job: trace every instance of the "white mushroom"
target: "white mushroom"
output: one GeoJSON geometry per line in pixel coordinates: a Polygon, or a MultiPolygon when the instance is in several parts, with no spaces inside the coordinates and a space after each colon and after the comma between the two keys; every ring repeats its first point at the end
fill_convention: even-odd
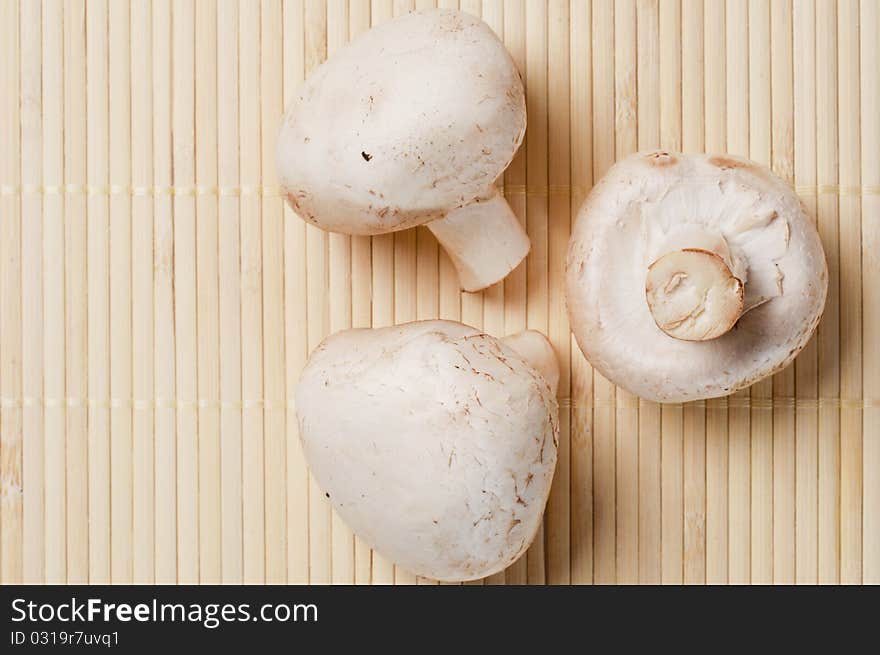
{"type": "Polygon", "coordinates": [[[617,163],[595,187],[580,210],[570,243],[567,264],[566,294],[573,332],[586,357],[606,378],[644,398],[670,403],[727,395],[787,366],[806,344],[821,318],[827,292],[828,276],[823,249],[816,230],[793,190],[764,166],[734,156],[686,155],[660,151],[633,155],[617,163]]]}
{"type": "Polygon", "coordinates": [[[509,566],[528,548],[540,524],[557,458],[558,410],[555,398],[556,362],[547,339],[537,332],[520,333],[507,342],[453,321],[423,321],[385,328],[345,330],[328,338],[313,351],[294,392],[302,444],[312,474],[339,514],[357,535],[388,559],[414,573],[439,580],[464,580],[482,578],[509,566]],[[539,361],[534,367],[528,359],[533,356],[539,361]]]}
{"type": "Polygon", "coordinates": [[[530,245],[526,233],[493,183],[512,160],[527,127],[523,85],[513,60],[493,31],[478,18],[452,10],[429,10],[410,13],[384,23],[359,36],[313,71],[286,112],[277,147],[277,167],[281,186],[292,208],[304,219],[326,230],[361,235],[388,233],[426,223],[455,262],[464,291],[477,291],[502,279],[527,255],[530,245]]]}

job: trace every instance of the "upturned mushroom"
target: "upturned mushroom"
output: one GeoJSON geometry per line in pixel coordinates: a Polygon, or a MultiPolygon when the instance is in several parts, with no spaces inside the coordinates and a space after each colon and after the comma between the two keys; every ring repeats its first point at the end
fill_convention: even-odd
{"type": "Polygon", "coordinates": [[[527,121],[523,85],[513,60],[493,31],[478,18],[452,10],[427,10],[410,13],[381,24],[353,40],[313,71],[287,109],[277,145],[277,170],[282,190],[294,211],[305,220],[325,230],[360,235],[378,235],[426,223],[455,263],[463,290],[476,291],[500,281],[527,255],[530,245],[527,234],[493,183],[509,164],[522,141],[527,121]]]}
{"type": "Polygon", "coordinates": [[[433,320],[376,329],[345,330],[329,337],[312,352],[294,393],[301,440],[310,471],[341,517],[365,542],[391,561],[416,574],[444,581],[477,579],[501,570],[516,560],[530,544],[541,521],[557,458],[558,408],[554,393],[559,370],[551,346],[542,334],[531,331],[500,340],[457,322],[433,320]]]}
{"type": "Polygon", "coordinates": [[[828,286],[827,266],[819,236],[793,189],[759,163],[727,155],[686,155],[660,151],[633,155],[615,164],[596,186],[580,209],[570,242],[567,261],[566,296],[573,332],[585,356],[608,380],[644,398],[666,403],[724,396],[785,368],[808,342],[823,312],[828,286]]]}

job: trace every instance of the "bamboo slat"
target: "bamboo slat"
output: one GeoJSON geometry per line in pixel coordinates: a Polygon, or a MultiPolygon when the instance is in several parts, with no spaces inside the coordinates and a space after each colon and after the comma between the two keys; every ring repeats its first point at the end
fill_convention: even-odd
{"type": "MultiPolygon", "coordinates": [[[[379,327],[393,324],[394,300],[394,234],[386,234],[372,237],[372,325],[379,327]]],[[[394,566],[375,551],[372,555],[371,582],[381,584],[392,584],[394,580],[394,566]]],[[[391,18],[393,9],[390,0],[372,0],[370,18],[371,26],[391,18]]]]}
{"type": "MultiPolygon", "coordinates": [[[[661,407],[660,430],[660,506],[661,528],[660,539],[661,561],[661,582],[665,584],[679,584],[683,583],[684,559],[684,494],[683,407],[679,404],[665,404],[661,407]]],[[[681,3],[677,0],[660,0],[659,11],[659,104],[659,147],[677,151],[682,149],[682,26],[681,3]]]]}
{"type": "MultiPolygon", "coordinates": [[[[841,195],[839,200],[840,268],[839,298],[842,310],[840,317],[840,396],[842,400],[858,400],[862,398],[862,280],[860,260],[861,246],[861,197],[857,195],[841,195]]],[[[861,181],[860,72],[859,3],[855,0],[840,0],[838,11],[838,30],[839,184],[847,186],[859,186],[861,181]]],[[[859,584],[862,579],[862,517],[863,503],[862,486],[863,472],[862,407],[845,405],[840,410],[840,583],[845,584],[859,584]]]]}
{"type": "MultiPolygon", "coordinates": [[[[38,194],[30,194],[21,198],[22,314],[22,394],[38,401],[22,408],[22,583],[39,584],[45,581],[46,524],[45,517],[45,456],[42,401],[43,395],[43,275],[42,254],[43,198],[38,194]]],[[[22,7],[20,31],[22,48],[20,88],[21,98],[21,185],[40,186],[43,178],[42,159],[43,154],[42,139],[42,5],[34,1],[22,7]]],[[[4,25],[15,25],[10,21],[4,25]]]]}
{"type": "MultiPolygon", "coordinates": [[[[773,407],[773,579],[775,583],[792,584],[795,580],[795,457],[794,408],[790,406],[773,407]]],[[[771,166],[774,172],[788,182],[793,183],[794,160],[793,155],[793,64],[792,41],[792,7],[790,1],[771,3],[771,97],[772,145],[771,166]]],[[[794,395],[794,367],[789,367],[773,376],[773,396],[790,397],[794,395]]]]}
{"type": "MultiPolygon", "coordinates": [[[[405,230],[393,234],[394,281],[393,286],[393,320],[395,324],[410,322],[416,320],[417,264],[417,230],[405,230]]],[[[394,584],[408,585],[417,584],[417,579],[413,574],[395,565],[394,570],[394,584]]],[[[414,0],[394,0],[392,12],[395,17],[414,10],[415,6],[414,0]]],[[[469,320],[481,328],[482,319],[477,310],[476,303],[471,303],[469,320]]],[[[462,307],[467,303],[462,299],[462,307]]]]}
{"type": "MultiPolygon", "coordinates": [[[[617,580],[617,548],[614,386],[596,371],[593,376],[593,507],[593,582],[600,584],[614,584],[617,580]]],[[[592,17],[593,53],[593,154],[593,181],[598,180],[613,163],[615,154],[615,99],[614,82],[615,68],[614,45],[614,6],[610,2],[594,4],[592,17]]]]}
{"type": "MultiPolygon", "coordinates": [[[[262,237],[261,196],[243,194],[240,200],[240,236],[242,431],[243,571],[243,582],[252,584],[265,582],[266,566],[264,480],[263,343],[263,302],[262,237]]],[[[254,4],[239,9],[239,179],[242,187],[261,188],[260,61],[261,7],[254,4]]],[[[324,251],[314,248],[309,250],[309,283],[317,285],[324,280],[324,251]],[[320,271],[319,275],[312,274],[313,263],[320,271]],[[313,252],[317,261],[311,262],[313,252]]],[[[314,333],[323,334],[322,312],[312,310],[312,299],[316,296],[310,291],[308,313],[310,347],[316,345],[318,340],[314,333]]],[[[317,239],[322,245],[327,242],[321,234],[317,239]]],[[[318,527],[310,525],[313,533],[318,534],[318,527]]]]}
{"type": "MultiPolygon", "coordinates": [[[[615,396],[615,452],[616,475],[615,479],[616,521],[616,581],[621,584],[632,584],[638,582],[639,552],[639,482],[638,478],[639,460],[639,399],[621,388],[617,388],[615,396]]],[[[637,80],[637,43],[636,0],[624,0],[614,5],[614,101],[615,105],[614,150],[616,160],[624,157],[638,150],[637,80]]]]}
{"type": "MultiPolygon", "coordinates": [[[[793,3],[794,39],[794,177],[796,186],[814,186],[816,182],[816,74],[815,44],[816,40],[815,2],[793,3]]],[[[796,492],[795,577],[798,584],[816,584],[818,580],[818,556],[817,545],[818,521],[818,407],[806,403],[796,407],[796,457],[795,468],[796,492]]],[[[798,398],[813,400],[818,397],[818,359],[817,340],[813,339],[798,358],[795,371],[795,387],[798,398]]],[[[810,217],[816,217],[816,197],[808,196],[802,199],[810,217]]]]}
{"type": "MultiPolygon", "coordinates": [[[[700,403],[689,403],[683,409],[684,498],[683,503],[684,525],[684,565],[683,582],[687,584],[703,584],[706,580],[706,415],[705,405],[700,403]]],[[[681,140],[683,152],[702,152],[704,148],[704,70],[703,4],[701,0],[682,0],[681,6],[682,116],[681,122],[682,128],[681,140]]]]}
{"type": "MultiPolygon", "coordinates": [[[[462,291],[460,295],[460,321],[484,330],[483,309],[483,292],[471,293],[462,291]]],[[[462,11],[480,17],[482,12],[481,0],[460,0],[458,8],[462,11]]],[[[407,295],[395,294],[395,304],[396,308],[403,300],[403,306],[407,307],[416,301],[407,295]]],[[[410,6],[415,7],[413,2],[398,2],[400,10],[409,10],[410,6]]],[[[465,584],[480,585],[484,584],[484,580],[473,580],[465,584]]],[[[399,567],[396,582],[401,580],[399,567]]],[[[412,290],[412,286],[406,285],[408,289],[412,290]]],[[[407,270],[400,271],[405,275],[407,270]]],[[[396,322],[402,322],[397,317],[396,322]]],[[[398,278],[401,273],[397,273],[398,278]]],[[[411,311],[407,312],[411,316],[411,311]]],[[[411,579],[406,582],[411,583],[411,579]]]]}
{"type": "MultiPolygon", "coordinates": [[[[0,205],[0,283],[0,338],[3,346],[0,350],[0,397],[13,399],[21,396],[22,337],[20,316],[22,307],[21,250],[22,227],[21,222],[21,198],[17,195],[7,195],[0,205]]],[[[22,417],[22,407],[16,402],[0,402],[0,523],[3,527],[0,537],[0,579],[21,583],[23,564],[22,417]]],[[[19,163],[21,158],[20,107],[18,100],[20,74],[19,57],[20,45],[19,38],[20,6],[8,2],[2,8],[2,63],[0,83],[7,92],[0,110],[8,118],[0,130],[5,152],[0,157],[0,174],[12,185],[20,185],[22,173],[19,163]]]]}
{"type": "MultiPolygon", "coordinates": [[[[880,188],[880,68],[870,63],[880,61],[880,51],[876,39],[869,36],[880,28],[880,6],[866,0],[860,4],[860,23],[862,37],[860,41],[861,145],[861,181],[865,186],[880,188]]],[[[863,398],[872,398],[880,394],[880,349],[871,346],[871,329],[880,323],[880,260],[877,248],[880,244],[880,226],[877,219],[880,215],[880,196],[876,194],[862,197],[862,289],[863,369],[864,379],[863,398]]],[[[877,407],[865,407],[863,418],[863,582],[867,584],[880,584],[880,526],[874,517],[880,516],[880,419],[877,407]]]]}
{"type": "MultiPolygon", "coordinates": [[[[330,331],[334,332],[352,327],[352,251],[351,236],[331,233],[329,241],[330,272],[329,270],[330,331]]],[[[332,523],[332,579],[334,583],[354,584],[354,549],[353,534],[334,512],[332,523]]],[[[346,2],[333,1],[328,4],[328,26],[327,30],[328,56],[341,47],[349,40],[349,22],[348,7],[346,2]]]]}
{"type": "MultiPolygon", "coordinates": [[[[218,198],[211,194],[196,197],[196,282],[197,386],[199,399],[197,413],[198,441],[198,472],[199,581],[216,584],[222,582],[221,543],[220,405],[219,266],[218,257],[219,251],[218,198]]],[[[217,44],[218,6],[215,0],[196,3],[195,27],[196,33],[195,67],[197,72],[195,83],[195,176],[198,186],[215,187],[218,181],[218,79],[217,44]]]]}
{"type": "MultiPolygon", "coordinates": [[[[87,197],[79,194],[66,194],[63,202],[64,242],[64,288],[63,304],[65,340],[64,380],[66,399],[65,428],[66,505],[64,509],[66,539],[67,583],[84,583],[89,577],[88,449],[87,432],[88,395],[87,330],[87,197]]],[[[86,6],[84,0],[65,0],[63,10],[63,43],[64,81],[63,160],[64,180],[66,185],[86,185],[87,156],[86,83],[86,6]]]]}
{"type": "MultiPolygon", "coordinates": [[[[728,412],[728,577],[730,584],[746,584],[750,582],[751,564],[751,515],[750,511],[751,499],[750,489],[751,485],[751,435],[750,412],[746,406],[731,405],[728,412]]],[[[727,118],[726,135],[728,152],[749,157],[749,131],[748,0],[728,0],[726,7],[726,52],[727,118]]],[[[735,393],[736,400],[745,400],[749,395],[748,389],[735,393]]]]}
{"type": "MultiPolygon", "coordinates": [[[[88,544],[88,580],[107,584],[110,580],[110,504],[110,403],[99,402],[110,397],[110,253],[111,229],[117,237],[116,221],[111,228],[109,209],[110,196],[95,194],[87,198],[87,357],[87,397],[99,401],[88,404],[88,544]]],[[[100,1],[87,4],[86,28],[87,76],[87,182],[90,186],[103,187],[109,183],[109,81],[108,4],[100,1]]],[[[112,332],[116,346],[127,328],[127,321],[121,315],[112,332]]],[[[114,290],[125,281],[125,274],[114,268],[114,290]]],[[[125,466],[117,457],[116,480],[125,478],[125,466]]],[[[116,347],[115,351],[117,366],[121,365],[125,355],[116,347]]],[[[117,421],[115,435],[124,439],[124,432],[117,421]]],[[[120,533],[124,528],[124,517],[114,516],[119,522],[120,533]]],[[[124,142],[116,139],[113,144],[124,148],[124,142]]],[[[124,503],[124,495],[120,493],[119,502],[124,503]]]]}
{"type": "MultiPolygon", "coordinates": [[[[728,580],[729,502],[728,487],[729,463],[728,459],[729,439],[727,399],[713,399],[706,402],[705,472],[706,478],[705,485],[706,489],[705,540],[706,544],[705,577],[707,584],[725,584],[728,580]]],[[[725,4],[718,2],[706,2],[704,8],[704,113],[704,144],[707,152],[727,152],[727,37],[725,4]],[[709,46],[717,55],[708,56],[709,46]]]]}
{"type": "MultiPolygon", "coordinates": [[[[827,27],[817,33],[817,184],[838,184],[839,149],[838,145],[837,6],[833,0],[817,0],[817,23],[827,27]]],[[[838,412],[819,406],[819,534],[818,538],[819,580],[821,584],[837,583],[840,579],[840,417],[838,412]]],[[[819,392],[821,397],[840,397],[840,267],[838,198],[834,196],[820,196],[817,200],[817,216],[819,233],[825,250],[829,273],[829,292],[824,315],[817,332],[820,380],[819,392]]]]}
{"type": "MultiPolygon", "coordinates": [[[[172,207],[174,236],[171,269],[173,285],[173,319],[175,344],[176,438],[177,581],[188,585],[199,581],[199,521],[198,502],[199,488],[197,403],[198,399],[198,359],[196,271],[196,204],[194,196],[174,194],[172,207]]],[[[195,138],[195,2],[172,2],[172,183],[176,188],[191,186],[196,182],[195,138]]]]}
{"type": "MultiPolygon", "coordinates": [[[[286,387],[291,393],[308,354],[308,339],[307,320],[303,320],[302,308],[306,306],[307,298],[305,242],[306,238],[305,224],[297,219],[286,205],[284,211],[285,269],[284,274],[286,387]]],[[[287,532],[288,582],[301,584],[309,582],[309,552],[308,473],[299,443],[297,422],[291,419],[287,424],[287,532]]],[[[284,37],[284,87],[285,103],[290,100],[305,74],[305,50],[303,37],[305,13],[302,0],[286,0],[283,8],[285,32],[284,37]]],[[[230,84],[230,93],[236,93],[236,85],[230,84]]]]}
{"type": "MultiPolygon", "coordinates": [[[[580,399],[577,403],[572,403],[569,454],[569,502],[571,583],[584,584],[593,581],[593,414],[592,410],[593,380],[592,370],[580,351],[573,337],[568,339],[571,360],[570,385],[571,397],[580,399]]],[[[570,179],[575,189],[587,189],[592,181],[593,142],[592,135],[593,97],[592,92],[592,7],[590,3],[571,3],[569,16],[570,46],[569,62],[570,68],[570,179]]],[[[570,202],[571,220],[575,218],[578,209],[585,196],[584,192],[572,190],[570,202]]]]}
{"type": "MultiPolygon", "coordinates": [[[[549,4],[548,17],[548,71],[548,98],[549,148],[548,182],[550,188],[568,188],[571,183],[571,124],[570,5],[562,0],[549,4]]],[[[565,262],[571,217],[571,194],[552,193],[549,197],[548,240],[548,283],[547,333],[560,364],[559,397],[570,398],[571,338],[564,297],[565,262]]],[[[571,407],[564,403],[560,408],[558,462],[545,518],[546,552],[546,583],[551,584],[569,584],[571,580],[571,477],[571,407]]]]}
{"type": "MultiPolygon", "coordinates": [[[[641,400],[638,407],[639,419],[638,442],[638,578],[640,583],[657,584],[661,583],[661,457],[661,406],[657,403],[641,400]]],[[[637,0],[637,97],[636,108],[637,130],[637,144],[640,151],[660,148],[660,80],[659,3],[655,0],[637,0]]]]}
{"type": "MultiPolygon", "coordinates": [[[[176,417],[174,402],[177,398],[174,361],[173,279],[172,275],[174,236],[171,195],[160,194],[154,198],[153,260],[154,288],[154,397],[156,402],[154,440],[155,502],[155,582],[161,584],[173,583],[177,580],[176,417]]],[[[171,81],[172,59],[168,44],[171,40],[171,3],[167,0],[152,0],[153,43],[153,181],[155,185],[170,188],[172,184],[171,109],[171,81]]]]}
{"type": "MultiPolygon", "coordinates": [[[[352,326],[359,328],[371,327],[372,264],[371,237],[355,236],[351,240],[352,276],[352,326]]],[[[428,310],[419,309],[419,319],[435,317],[438,311],[438,265],[437,261],[438,249],[436,241],[426,228],[422,228],[418,236],[419,244],[417,283],[421,286],[418,295],[420,303],[427,303],[428,310]]],[[[359,584],[369,583],[371,579],[371,563],[372,557],[370,548],[355,536],[354,547],[354,583],[359,584]]],[[[350,3],[349,12],[349,37],[353,38],[370,27],[370,6],[367,0],[350,3]]]]}
{"type": "MultiPolygon", "coordinates": [[[[109,314],[102,326],[109,335],[109,393],[111,398],[133,398],[133,335],[133,198],[125,194],[113,194],[109,200],[109,314]]],[[[133,579],[134,442],[133,438],[134,410],[131,403],[110,403],[109,434],[109,488],[105,487],[110,513],[109,546],[110,550],[109,577],[112,582],[131,583],[133,579]]],[[[109,127],[109,183],[112,188],[131,186],[133,163],[132,134],[132,80],[131,41],[132,7],[124,3],[109,3],[108,11],[109,75],[108,121],[109,127]]]]}
{"type": "MultiPolygon", "coordinates": [[[[44,363],[43,386],[45,475],[45,583],[63,584],[67,578],[67,555],[65,525],[66,498],[65,427],[66,404],[65,400],[64,265],[64,195],[44,196],[42,257],[43,267],[43,345],[44,363]],[[47,403],[46,398],[54,398],[57,402],[47,403]]],[[[43,184],[64,187],[63,140],[64,105],[63,96],[64,65],[63,56],[63,7],[60,0],[43,4],[43,89],[43,132],[42,136],[43,184]]]]}
{"type": "MultiPolygon", "coordinates": [[[[527,327],[526,305],[527,301],[526,276],[526,264],[522,263],[504,279],[504,310],[505,332],[511,334],[521,331],[527,327]]],[[[526,42],[525,23],[525,4],[523,0],[514,0],[505,3],[503,36],[505,45],[512,56],[526,84],[525,51],[526,42]]],[[[505,185],[526,188],[526,155],[530,132],[527,128],[523,144],[514,157],[504,176],[505,185]]],[[[527,584],[527,557],[522,557],[505,571],[507,584],[527,584]]],[[[526,194],[507,194],[507,200],[521,224],[526,225],[526,194]]],[[[441,317],[443,317],[443,277],[448,275],[447,268],[448,257],[441,256],[441,317]]]]}
{"type": "MultiPolygon", "coordinates": [[[[416,272],[415,276],[416,286],[416,320],[425,320],[439,318],[439,245],[427,227],[421,226],[416,229],[416,272]]],[[[437,7],[433,0],[421,0],[416,2],[416,9],[437,7]]],[[[495,286],[493,292],[502,294],[497,308],[503,312],[503,282],[495,286]]],[[[493,583],[503,583],[505,573],[501,572],[486,582],[493,583]]],[[[503,314],[501,312],[501,323],[492,327],[500,334],[503,334],[503,314]]],[[[419,577],[418,584],[436,584],[436,582],[427,578],[419,577]]],[[[499,35],[503,34],[503,25],[492,26],[499,35]]],[[[464,298],[470,294],[463,294],[462,302],[465,302],[464,298]]],[[[491,16],[484,16],[487,21],[491,20],[491,16]]],[[[490,8],[487,6],[487,13],[491,14],[490,8]]],[[[360,549],[366,548],[361,544],[360,549]]]]}
{"type": "MultiPolygon", "coordinates": [[[[751,521],[750,525],[751,545],[751,583],[756,584],[769,584],[773,578],[772,548],[773,530],[773,458],[772,411],[758,411],[753,408],[750,414],[751,438],[751,521]]],[[[749,153],[753,160],[769,167],[771,155],[771,129],[770,6],[758,0],[749,0],[749,153]]],[[[754,404],[772,402],[772,380],[766,379],[750,387],[750,401],[754,404]]]]}
{"type": "MultiPolygon", "coordinates": [[[[284,341],[283,200],[276,195],[264,196],[262,203],[263,315],[263,337],[264,461],[266,552],[266,583],[282,584],[287,581],[287,555],[284,543],[286,528],[286,486],[284,464],[286,457],[286,426],[287,416],[284,341]]],[[[264,1],[261,6],[261,147],[262,186],[277,187],[277,179],[274,173],[274,141],[280,127],[283,110],[282,66],[283,60],[282,8],[280,0],[264,1]]]]}
{"type": "MultiPolygon", "coordinates": [[[[154,460],[156,454],[155,417],[155,345],[154,223],[154,201],[151,195],[134,195],[131,200],[131,276],[132,412],[132,564],[131,581],[143,584],[152,583],[156,577],[156,471],[154,460]]],[[[130,9],[131,92],[130,96],[131,168],[131,185],[141,188],[152,186],[154,178],[153,165],[153,17],[149,0],[135,0],[130,9]]]]}
{"type": "Polygon", "coordinates": [[[880,11],[875,0],[260,0],[41,0],[0,1],[0,583],[129,582],[430,584],[373,552],[335,514],[306,467],[299,441],[293,392],[310,350],[332,331],[441,317],[467,323],[500,336],[531,327],[548,334],[561,364],[559,463],[543,525],[525,558],[479,584],[604,583],[879,583],[880,575],[880,353],[874,336],[880,328],[880,71],[877,41],[880,11]],[[564,260],[572,221],[592,185],[622,156],[658,147],[689,152],[729,151],[769,165],[796,188],[827,249],[830,282],[827,309],[816,336],[790,368],[726,399],[663,406],[637,399],[594,372],[570,334],[564,299],[564,260]],[[284,109],[306,75],[353,37],[392,16],[437,5],[480,15],[506,44],[526,83],[529,124],[525,142],[498,183],[532,239],[531,255],[501,283],[478,294],[461,293],[452,263],[425,227],[373,238],[328,234],[298,219],[278,192],[274,148],[284,109]]]}
{"type": "MultiPolygon", "coordinates": [[[[548,184],[549,125],[548,110],[548,4],[531,0],[525,6],[525,34],[526,38],[525,61],[526,102],[529,125],[529,138],[525,145],[527,186],[546,188],[548,184]]],[[[548,318],[549,288],[548,271],[549,219],[548,197],[542,194],[526,195],[526,229],[531,241],[531,250],[526,261],[526,286],[527,294],[526,313],[527,327],[548,334],[548,318]]],[[[543,584],[546,580],[546,566],[545,531],[542,523],[527,554],[527,581],[531,584],[543,584]]]]}

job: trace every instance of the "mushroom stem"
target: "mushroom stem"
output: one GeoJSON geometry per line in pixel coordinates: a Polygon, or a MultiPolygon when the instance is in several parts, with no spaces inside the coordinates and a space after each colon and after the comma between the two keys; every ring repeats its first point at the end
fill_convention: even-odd
{"type": "Polygon", "coordinates": [[[529,238],[505,199],[494,187],[492,193],[486,198],[449,212],[445,217],[431,222],[428,226],[448,254],[458,272],[461,288],[468,292],[478,291],[494,284],[502,279],[524,259],[530,248],[529,238]]]}
{"type": "Polygon", "coordinates": [[[704,341],[716,338],[728,332],[742,315],[744,293],[743,280],[734,274],[731,259],[718,249],[685,248],[665,253],[648,267],[646,279],[646,296],[648,305],[657,326],[667,334],[675,338],[690,341],[704,341]]]}
{"type": "Polygon", "coordinates": [[[501,341],[511,348],[527,361],[530,365],[542,375],[547,382],[554,397],[557,391],[559,376],[558,362],[551,344],[545,336],[536,330],[525,330],[500,339],[501,341]]]}

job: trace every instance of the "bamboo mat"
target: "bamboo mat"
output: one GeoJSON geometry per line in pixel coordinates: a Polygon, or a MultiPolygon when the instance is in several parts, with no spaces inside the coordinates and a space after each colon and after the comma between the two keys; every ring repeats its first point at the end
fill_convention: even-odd
{"type": "Polygon", "coordinates": [[[480,294],[461,294],[450,262],[425,228],[372,238],[329,235],[303,223],[284,204],[275,185],[274,142],[284,104],[310,69],[370,25],[431,1],[211,0],[0,0],[0,582],[424,583],[368,550],[334,514],[305,468],[289,397],[309,351],[333,330],[438,317],[460,320],[499,335],[533,327],[549,334],[562,363],[560,459],[544,525],[528,555],[485,583],[880,583],[880,75],[880,0],[779,0],[461,1],[461,9],[481,15],[504,40],[527,82],[528,139],[503,178],[504,191],[532,238],[532,254],[503,283],[480,294]],[[570,336],[563,300],[564,256],[571,220],[592,183],[620,156],[657,146],[688,151],[733,152],[764,162],[797,187],[822,236],[831,272],[828,306],[817,335],[792,368],[727,399],[663,406],[637,399],[595,375],[570,336]]]}

